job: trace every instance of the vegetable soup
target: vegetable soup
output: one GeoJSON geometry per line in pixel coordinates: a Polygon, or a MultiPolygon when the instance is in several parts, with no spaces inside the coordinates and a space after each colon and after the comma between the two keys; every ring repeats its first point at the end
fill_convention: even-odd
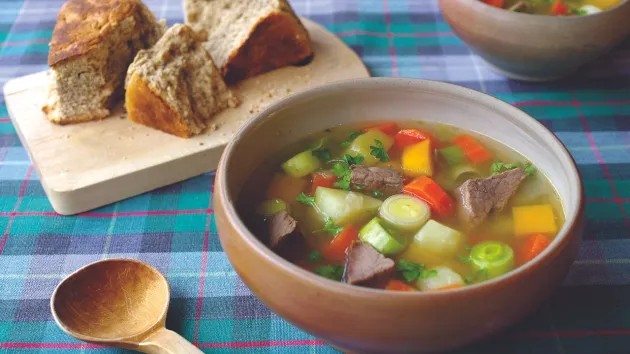
{"type": "Polygon", "coordinates": [[[338,126],[313,135],[286,149],[262,165],[247,183],[237,205],[249,228],[281,256],[303,268],[330,279],[360,286],[401,291],[433,291],[456,288],[498,277],[532,260],[549,245],[564,222],[564,215],[559,198],[549,180],[522,156],[510,148],[486,137],[443,124],[423,122],[400,122],[357,126],[338,126]]]}
{"type": "Polygon", "coordinates": [[[591,15],[606,10],[619,4],[623,0],[480,0],[489,5],[505,9],[511,11],[534,14],[560,16],[591,15]]]}

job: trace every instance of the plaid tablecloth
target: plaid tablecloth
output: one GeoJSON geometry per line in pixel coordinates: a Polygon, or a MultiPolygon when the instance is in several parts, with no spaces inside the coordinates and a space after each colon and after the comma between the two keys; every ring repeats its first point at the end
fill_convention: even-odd
{"type": "MultiPolygon", "coordinates": [[[[458,39],[442,19],[435,0],[293,0],[296,11],[328,27],[360,54],[375,76],[407,76],[449,81],[485,92],[510,102],[531,114],[556,133],[577,160],[586,186],[588,224],[580,255],[563,287],[538,312],[496,338],[456,353],[567,353],[630,353],[630,121],[630,42],[568,81],[551,84],[528,84],[511,81],[495,74],[458,39]]],[[[86,263],[109,257],[132,257],[153,263],[167,276],[172,286],[172,303],[167,325],[211,353],[336,353],[325,344],[284,322],[258,301],[235,274],[219,244],[213,213],[213,173],[75,217],[61,217],[54,213],[10,121],[2,98],[0,105],[0,353],[65,353],[69,352],[116,353],[123,351],[80,343],[61,332],[52,319],[48,305],[52,290],[63,277],[86,263]]],[[[0,77],[3,83],[12,78],[45,69],[49,41],[61,0],[0,0],[0,77]]],[[[172,24],[182,20],[180,0],[148,0],[149,7],[172,24]]]]}

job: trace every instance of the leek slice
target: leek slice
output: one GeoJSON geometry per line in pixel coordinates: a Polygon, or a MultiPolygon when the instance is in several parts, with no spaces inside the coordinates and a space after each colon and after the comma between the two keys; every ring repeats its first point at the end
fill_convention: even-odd
{"type": "Polygon", "coordinates": [[[404,232],[416,232],[430,219],[430,207],[423,201],[414,197],[402,194],[398,194],[387,198],[379,208],[379,216],[388,223],[394,227],[404,232]]]}
{"type": "Polygon", "coordinates": [[[474,246],[471,251],[470,257],[473,269],[477,272],[485,272],[488,280],[502,275],[512,270],[514,266],[514,253],[511,247],[505,243],[493,241],[485,241],[474,246]]]}

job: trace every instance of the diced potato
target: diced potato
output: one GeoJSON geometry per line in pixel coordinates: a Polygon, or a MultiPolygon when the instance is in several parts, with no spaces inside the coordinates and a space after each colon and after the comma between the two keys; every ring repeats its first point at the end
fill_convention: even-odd
{"type": "Polygon", "coordinates": [[[427,176],[433,176],[433,152],[431,148],[431,143],[428,139],[410,146],[404,149],[402,153],[402,164],[405,174],[412,177],[427,176]]]}
{"type": "Polygon", "coordinates": [[[449,287],[462,286],[465,284],[463,278],[457,273],[448,267],[444,266],[439,266],[432,269],[438,273],[436,275],[427,277],[423,279],[419,279],[416,284],[419,289],[423,291],[433,291],[438,290],[449,287]]]}
{"type": "Polygon", "coordinates": [[[380,160],[371,155],[371,146],[376,146],[376,140],[380,141],[383,145],[383,147],[387,152],[391,148],[394,142],[392,137],[378,130],[371,130],[357,137],[347,149],[346,153],[354,157],[360,154],[365,158],[363,164],[367,166],[374,166],[380,162],[380,160]]]}
{"type": "Polygon", "coordinates": [[[289,175],[293,177],[298,178],[304,177],[308,175],[316,170],[321,166],[321,162],[317,157],[313,156],[313,152],[310,150],[308,150],[303,152],[296,155],[281,165],[282,169],[289,175]]]}
{"type": "Polygon", "coordinates": [[[441,224],[434,220],[429,220],[414,237],[410,245],[402,256],[403,259],[413,262],[420,263],[424,263],[426,259],[434,259],[437,257],[449,257],[454,255],[464,247],[464,238],[462,234],[456,230],[441,224]]]}
{"type": "Polygon", "coordinates": [[[548,204],[544,204],[542,205],[535,205],[514,207],[512,211],[513,212],[514,234],[518,236],[522,235],[526,235],[534,233],[553,233],[557,232],[557,226],[552,206],[548,204]]]}
{"type": "Polygon", "coordinates": [[[344,225],[366,219],[375,215],[382,202],[378,199],[354,192],[327,188],[323,187],[318,187],[315,193],[315,203],[317,207],[326,219],[330,218],[338,225],[344,225]]]}
{"type": "Polygon", "coordinates": [[[306,179],[296,178],[283,174],[277,173],[273,177],[266,194],[268,199],[279,199],[284,201],[289,204],[296,204],[296,198],[301,192],[305,192],[309,182],[306,179]]]}

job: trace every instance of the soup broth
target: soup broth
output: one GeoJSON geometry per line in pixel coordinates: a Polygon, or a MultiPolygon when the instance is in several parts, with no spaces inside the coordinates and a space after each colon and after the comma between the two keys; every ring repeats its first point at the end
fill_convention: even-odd
{"type": "Polygon", "coordinates": [[[505,145],[486,137],[443,124],[415,121],[383,124],[343,125],[312,135],[271,157],[250,178],[239,199],[238,208],[249,228],[281,256],[308,270],[330,279],[361,286],[403,291],[435,291],[464,286],[497,277],[533,259],[547,247],[565,220],[560,200],[549,180],[521,155],[505,145]]]}

